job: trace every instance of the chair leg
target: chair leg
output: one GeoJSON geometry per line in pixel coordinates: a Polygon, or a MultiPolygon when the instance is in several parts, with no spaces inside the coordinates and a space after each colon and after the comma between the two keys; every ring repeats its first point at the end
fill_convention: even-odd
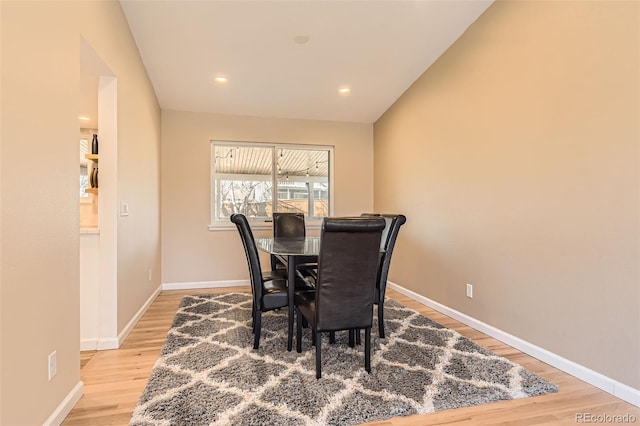
{"type": "Polygon", "coordinates": [[[348,332],[348,346],[352,348],[355,346],[354,343],[354,337],[355,329],[349,329],[348,332]]]}
{"type": "Polygon", "coordinates": [[[296,352],[301,353],[302,328],[303,322],[303,316],[300,311],[296,306],[296,315],[297,319],[296,324],[296,352]]]}
{"type": "Polygon", "coordinates": [[[259,348],[259,344],[261,331],[261,311],[255,311],[255,315],[254,336],[254,343],[253,347],[254,349],[258,349],[259,348]]]}
{"type": "Polygon", "coordinates": [[[319,379],[321,378],[321,333],[319,332],[315,332],[316,342],[316,378],[319,379]]]}
{"type": "Polygon", "coordinates": [[[355,339],[356,345],[360,345],[361,343],[361,338],[360,329],[355,329],[355,339]]]}
{"type": "Polygon", "coordinates": [[[365,329],[365,369],[369,374],[371,371],[370,360],[371,338],[371,329],[370,327],[365,329]]]}
{"type": "Polygon", "coordinates": [[[381,338],[385,338],[384,323],[384,310],[383,306],[384,302],[381,300],[378,305],[378,327],[379,337],[381,338]]]}
{"type": "Polygon", "coordinates": [[[329,334],[329,342],[330,344],[334,344],[335,342],[335,331],[330,331],[329,334]]]}

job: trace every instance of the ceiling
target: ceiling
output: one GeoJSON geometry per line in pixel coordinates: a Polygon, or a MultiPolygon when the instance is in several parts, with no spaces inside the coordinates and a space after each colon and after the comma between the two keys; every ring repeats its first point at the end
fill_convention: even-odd
{"type": "MultiPolygon", "coordinates": [[[[395,101],[491,4],[493,0],[353,1],[271,1],[240,1],[177,0],[159,1],[119,0],[162,109],[238,115],[374,123],[395,101]],[[227,84],[215,83],[214,76],[227,76],[227,84]],[[346,85],[352,91],[344,96],[337,91],[346,85]]],[[[95,75],[83,82],[83,105],[81,114],[91,115],[91,121],[80,123],[82,127],[97,128],[97,99],[93,86],[98,87],[95,75]]]]}

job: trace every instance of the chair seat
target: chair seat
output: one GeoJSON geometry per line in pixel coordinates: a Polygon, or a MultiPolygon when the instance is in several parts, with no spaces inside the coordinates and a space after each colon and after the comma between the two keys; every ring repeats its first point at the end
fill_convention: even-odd
{"type": "Polygon", "coordinates": [[[311,282],[306,278],[298,276],[295,283],[295,288],[296,292],[305,292],[309,291],[314,292],[315,290],[315,282],[311,282]]]}
{"type": "MultiPolygon", "coordinates": [[[[296,266],[300,268],[301,267],[317,267],[318,255],[308,255],[306,256],[297,256],[297,262],[296,266]]],[[[279,255],[272,255],[280,262],[277,266],[278,269],[286,269],[287,260],[285,256],[279,255]]]]}
{"type": "MultiPolygon", "coordinates": [[[[309,256],[298,256],[296,264],[296,269],[300,271],[305,277],[317,278],[317,255],[311,255],[309,256]]],[[[285,257],[278,255],[273,255],[271,256],[277,260],[273,264],[274,267],[273,270],[274,273],[281,273],[283,270],[286,274],[287,266],[287,261],[285,257]]]]}
{"type": "Polygon", "coordinates": [[[286,269],[281,269],[283,270],[262,271],[262,276],[265,281],[269,280],[278,279],[287,279],[287,273],[286,269]]]}
{"type": "Polygon", "coordinates": [[[270,310],[284,307],[288,305],[287,281],[276,279],[273,280],[264,281],[262,301],[262,307],[266,310],[270,310]]]}
{"type": "MultiPolygon", "coordinates": [[[[305,276],[298,272],[296,279],[296,290],[314,289],[315,282],[314,277],[305,276]],[[308,281],[309,278],[312,281],[308,281]]],[[[264,281],[273,280],[288,280],[288,270],[273,270],[271,271],[263,271],[262,276],[264,281]]]]}
{"type": "MultiPolygon", "coordinates": [[[[288,284],[286,279],[270,279],[264,281],[263,290],[263,300],[262,304],[264,309],[268,310],[280,308],[288,306],[288,284]]],[[[303,278],[297,277],[295,285],[296,285],[296,292],[304,293],[309,292],[313,295],[315,288],[312,284],[303,278]]]]}
{"type": "Polygon", "coordinates": [[[299,267],[304,266],[310,266],[315,265],[316,269],[317,268],[318,256],[316,255],[309,255],[307,256],[301,256],[297,257],[297,265],[295,265],[299,267]]]}

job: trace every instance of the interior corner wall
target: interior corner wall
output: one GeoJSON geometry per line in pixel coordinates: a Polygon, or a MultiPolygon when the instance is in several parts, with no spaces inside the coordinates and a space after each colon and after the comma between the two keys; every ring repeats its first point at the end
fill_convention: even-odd
{"type": "Polygon", "coordinates": [[[115,247],[115,272],[109,275],[115,278],[113,293],[116,300],[117,314],[117,324],[113,328],[120,334],[152,295],[160,285],[160,108],[140,55],[119,2],[108,1],[74,2],[83,15],[78,28],[82,35],[109,68],[115,78],[111,84],[117,83],[115,129],[111,130],[117,140],[117,182],[106,182],[103,186],[114,183],[118,187],[109,193],[117,196],[110,211],[118,217],[100,218],[115,221],[115,225],[108,228],[117,232],[115,244],[108,247],[115,247]],[[128,203],[128,215],[118,215],[122,203],[128,203]]]}
{"type": "Polygon", "coordinates": [[[102,166],[107,167],[100,183],[101,189],[100,208],[101,292],[105,297],[100,300],[101,309],[107,308],[108,312],[101,312],[101,337],[108,341],[115,341],[126,335],[127,327],[160,285],[160,163],[160,108],[125,16],[118,2],[100,1],[79,5],[85,14],[80,26],[82,36],[109,69],[110,73],[100,78],[99,118],[113,125],[102,126],[99,122],[102,145],[112,140],[117,144],[115,148],[101,151],[101,156],[109,154],[102,166]],[[119,215],[122,203],[128,204],[128,215],[119,215]]]}
{"type": "Polygon", "coordinates": [[[118,244],[138,252],[129,259],[130,252],[119,253],[118,297],[124,300],[118,308],[118,321],[126,323],[159,285],[159,171],[160,111],[119,3],[114,1],[44,1],[30,2],[5,0],[0,2],[1,18],[1,158],[0,177],[2,198],[1,211],[0,322],[2,339],[0,425],[43,425],[75,390],[80,388],[78,148],[80,91],[80,45],[82,36],[108,65],[118,79],[119,195],[129,198],[130,218],[119,219],[118,244]],[[49,382],[47,375],[47,356],[55,350],[57,354],[57,375],[49,382]],[[154,283],[147,280],[147,271],[151,267],[156,271],[154,283]],[[141,262],[138,268],[130,264],[135,261],[141,262]]]}
{"type": "Polygon", "coordinates": [[[496,1],[433,66],[429,68],[374,125],[374,210],[406,213],[408,219],[396,246],[390,280],[418,293],[636,389],[640,389],[639,179],[639,41],[639,2],[496,1]],[[465,283],[474,284],[473,299],[465,297],[465,283]]]}
{"type": "Polygon", "coordinates": [[[334,176],[334,215],[351,215],[370,210],[373,206],[373,125],[369,124],[290,119],[247,117],[162,110],[161,196],[162,234],[162,283],[183,283],[248,280],[248,271],[242,246],[235,227],[222,231],[209,231],[210,213],[210,140],[221,140],[324,145],[333,145],[335,161],[334,176]]]}

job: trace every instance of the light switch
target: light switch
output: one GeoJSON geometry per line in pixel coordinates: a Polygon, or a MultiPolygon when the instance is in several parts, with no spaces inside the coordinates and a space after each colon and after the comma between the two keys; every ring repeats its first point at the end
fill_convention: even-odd
{"type": "Polygon", "coordinates": [[[129,212],[128,204],[127,202],[123,202],[121,203],[120,216],[128,216],[129,212]]]}

